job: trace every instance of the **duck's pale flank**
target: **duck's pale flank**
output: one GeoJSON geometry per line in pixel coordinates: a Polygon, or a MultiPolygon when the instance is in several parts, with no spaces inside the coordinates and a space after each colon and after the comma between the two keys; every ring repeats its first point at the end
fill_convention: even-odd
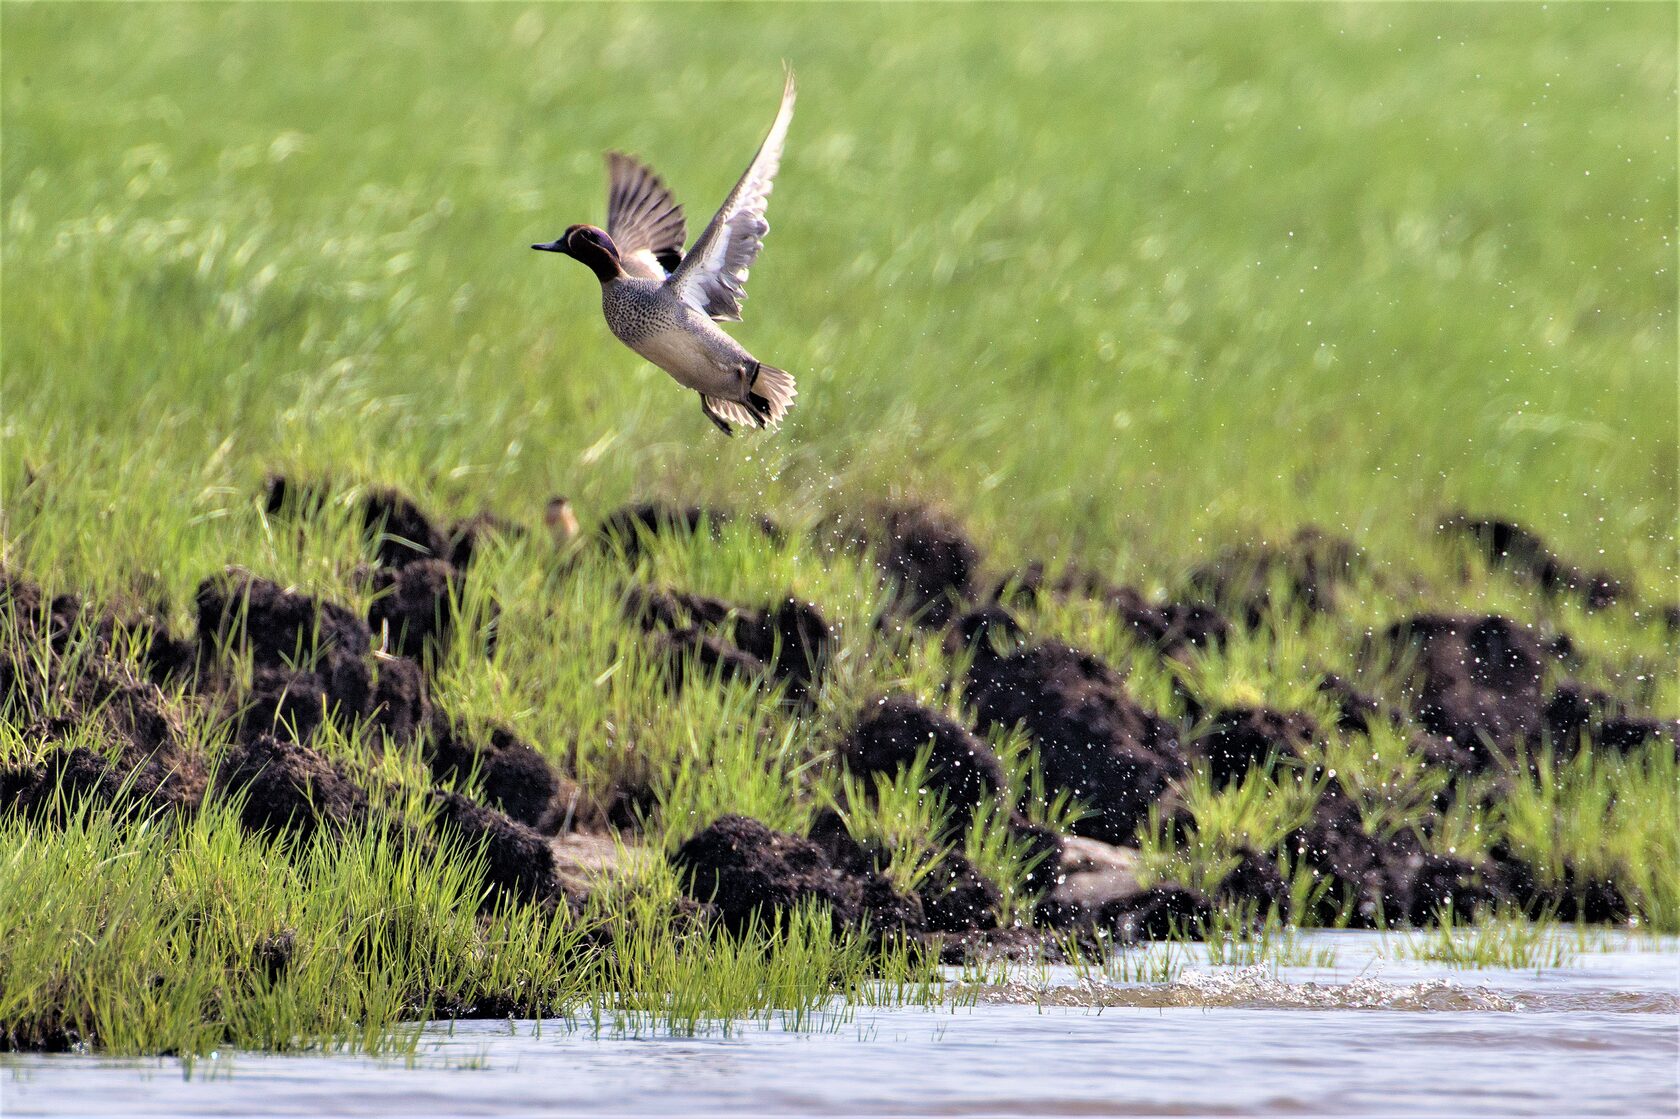
{"type": "Polygon", "coordinates": [[[745,282],[768,230],[765,211],[793,112],[796,82],[789,71],[775,121],[748,168],[694,245],[685,253],[686,222],[681,207],[653,170],[633,157],[617,152],[608,153],[609,197],[607,230],[584,224],[570,226],[559,239],[531,247],[570,256],[589,266],[601,282],[603,314],[611,331],[625,345],[701,396],[702,411],[726,435],[737,425],[772,429],[781,423],[797,394],[794,378],[785,371],[762,363],[714,323],[739,320],[745,282]]]}

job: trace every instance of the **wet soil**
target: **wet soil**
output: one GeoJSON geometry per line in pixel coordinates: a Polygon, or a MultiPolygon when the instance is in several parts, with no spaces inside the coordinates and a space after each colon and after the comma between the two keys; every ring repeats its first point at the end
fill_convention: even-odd
{"type": "Polygon", "coordinates": [[[924,505],[875,505],[855,518],[838,518],[819,532],[819,541],[831,549],[864,552],[871,555],[884,580],[894,591],[893,607],[898,614],[935,628],[945,625],[964,603],[974,598],[981,557],[981,551],[954,516],[924,505]]]}
{"type": "Polygon", "coordinates": [[[722,529],[733,524],[746,524],[755,528],[773,543],[784,539],[784,533],[775,521],[763,515],[738,515],[732,511],[693,505],[682,505],[664,502],[643,502],[624,506],[610,513],[597,529],[597,538],[602,546],[618,554],[632,566],[640,559],[647,539],[663,536],[696,536],[704,533],[714,540],[719,539],[722,529]]]}
{"type": "Polygon", "coordinates": [[[1232,610],[1253,629],[1281,608],[1326,614],[1337,609],[1339,591],[1368,570],[1363,555],[1352,542],[1308,526],[1286,543],[1236,546],[1228,549],[1193,571],[1188,582],[1194,592],[1232,610]],[[1283,600],[1277,598],[1278,588],[1283,589],[1283,600]]]}
{"type": "Polygon", "coordinates": [[[1003,768],[988,746],[960,722],[921,706],[907,696],[888,696],[866,704],[858,720],[839,748],[842,764],[852,772],[869,777],[879,774],[892,776],[910,769],[922,750],[932,748],[928,760],[928,787],[940,793],[958,826],[966,826],[975,805],[987,796],[996,796],[1006,785],[1003,768]]]}
{"type": "Polygon", "coordinates": [[[1118,671],[1094,655],[1057,642],[1041,642],[999,654],[986,642],[979,645],[962,694],[982,729],[1022,727],[1031,738],[1050,792],[1066,791],[1090,809],[1090,814],[1074,825],[1075,833],[1115,844],[1130,841],[1150,807],[1187,768],[1175,726],[1130,700],[1118,671]]]}
{"type": "Polygon", "coordinates": [[[627,590],[624,606],[626,617],[649,634],[650,647],[668,664],[670,683],[679,690],[687,681],[689,663],[699,667],[707,678],[734,681],[781,683],[786,698],[795,705],[808,705],[837,647],[837,632],[814,605],[789,595],[761,607],[744,606],[673,589],[638,585],[627,590]]]}
{"type": "Polygon", "coordinates": [[[1627,589],[1622,581],[1606,571],[1590,571],[1569,563],[1557,556],[1539,535],[1512,521],[1461,513],[1443,519],[1439,529],[1445,534],[1462,538],[1471,543],[1489,566],[1505,570],[1514,577],[1537,586],[1550,595],[1575,595],[1588,609],[1604,609],[1626,598],[1627,589]]]}

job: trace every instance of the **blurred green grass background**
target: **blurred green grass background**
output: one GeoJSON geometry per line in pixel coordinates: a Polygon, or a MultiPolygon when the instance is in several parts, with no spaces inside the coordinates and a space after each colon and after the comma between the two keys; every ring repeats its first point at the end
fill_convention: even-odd
{"type": "Polygon", "coordinates": [[[794,521],[884,493],[942,497],[1003,557],[1076,555],[1129,578],[1164,578],[1221,544],[1320,522],[1397,561],[1422,547],[1437,513],[1459,505],[1516,516],[1582,562],[1608,565],[1662,598],[1676,571],[1676,12],[1670,5],[1018,6],[5,5],[3,35],[5,535],[34,576],[99,588],[150,571],[183,593],[213,566],[249,557],[259,476],[274,468],[396,483],[436,508],[536,519],[550,493],[569,493],[589,516],[649,491],[764,508],[794,521]],[[617,146],[647,157],[677,190],[696,233],[738,174],[772,116],[784,58],[798,69],[802,96],[739,339],[800,378],[800,406],[778,437],[723,441],[687,395],[610,338],[586,270],[524,247],[605,212],[601,151],[617,146]]]}

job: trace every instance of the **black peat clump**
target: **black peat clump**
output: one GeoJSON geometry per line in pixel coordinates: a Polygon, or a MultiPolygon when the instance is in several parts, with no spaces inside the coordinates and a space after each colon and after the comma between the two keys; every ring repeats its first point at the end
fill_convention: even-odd
{"type": "Polygon", "coordinates": [[[216,776],[220,793],[240,797],[241,822],[251,831],[271,835],[292,831],[306,838],[323,829],[340,832],[369,818],[371,809],[366,791],[339,765],[310,747],[262,733],[233,748],[216,776]]]}
{"type": "Polygon", "coordinates": [[[1391,626],[1382,637],[1390,662],[1411,669],[1406,689],[1413,713],[1425,729],[1471,752],[1479,769],[1489,768],[1499,756],[1509,756],[1540,729],[1544,708],[1542,689],[1547,666],[1558,659],[1558,644],[1544,642],[1530,629],[1501,616],[1471,617],[1420,615],[1391,626]]]}
{"type": "Polygon", "coordinates": [[[461,571],[442,559],[416,559],[399,568],[377,567],[367,574],[367,584],[374,596],[368,610],[367,622],[379,646],[423,663],[428,652],[435,652],[444,646],[453,628],[464,585],[461,571]]]}
{"type": "Polygon", "coordinates": [[[534,748],[505,727],[492,726],[485,735],[471,737],[461,725],[437,713],[430,721],[422,753],[436,780],[459,785],[475,773],[486,804],[518,822],[545,834],[601,823],[598,810],[584,798],[578,786],[562,775],[534,748]]]}
{"type": "Polygon", "coordinates": [[[1193,570],[1188,583],[1194,591],[1238,612],[1250,628],[1255,628],[1278,609],[1291,607],[1314,613],[1334,613],[1339,589],[1356,578],[1366,567],[1362,553],[1351,542],[1310,527],[1300,529],[1288,543],[1233,547],[1222,552],[1213,560],[1193,570]],[[1274,601],[1274,590],[1282,588],[1286,601],[1274,601]]]}
{"type": "Polygon", "coordinates": [[[1542,713],[1542,736],[1533,746],[1549,745],[1560,758],[1572,756],[1584,740],[1592,748],[1618,753],[1629,753],[1654,740],[1666,740],[1680,748],[1680,720],[1663,720],[1632,714],[1622,700],[1606,692],[1570,680],[1560,683],[1546,703],[1542,713]]]}
{"type": "Polygon", "coordinates": [[[89,796],[133,808],[192,808],[200,802],[207,779],[201,760],[187,752],[187,733],[181,717],[157,685],[111,654],[109,632],[84,613],[79,599],[65,594],[49,600],[29,581],[0,572],[0,706],[27,736],[43,741],[71,741],[87,730],[114,751],[110,760],[81,745],[67,745],[51,753],[41,764],[16,766],[0,773],[0,811],[12,805],[37,816],[54,806],[54,790],[62,787],[71,802],[89,796]]]}
{"type": "MultiPolygon", "coordinates": [[[[355,505],[365,532],[380,566],[401,567],[418,560],[449,557],[450,537],[409,497],[391,487],[371,487],[364,491],[355,505]]],[[[264,481],[264,510],[271,515],[312,516],[325,506],[336,485],[328,479],[310,481],[293,479],[281,474],[272,474],[264,481]]]]}
{"type": "Polygon", "coordinates": [[[1096,919],[1121,941],[1151,941],[1175,939],[1202,939],[1212,919],[1212,902],[1199,891],[1173,883],[1158,883],[1150,888],[1105,904],[1096,919]]]}
{"type": "Polygon", "coordinates": [[[1121,676],[1101,658],[1060,643],[1044,641],[1000,655],[985,644],[979,645],[964,690],[964,700],[974,709],[982,729],[1023,727],[1032,739],[1049,790],[1065,790],[1091,811],[1073,827],[1075,833],[1115,844],[1129,841],[1151,805],[1186,768],[1176,732],[1169,722],[1141,708],[1126,695],[1121,676]]]}
{"type": "Polygon", "coordinates": [[[410,736],[425,722],[427,699],[418,668],[402,658],[385,657],[376,662],[370,654],[374,639],[366,623],[344,606],[295,592],[236,568],[200,583],[196,597],[201,662],[216,665],[222,656],[250,656],[254,679],[249,694],[239,695],[226,674],[216,683],[227,695],[235,716],[236,736],[243,740],[273,732],[306,743],[323,722],[369,720],[398,737],[410,736]]]}
{"type": "Polygon", "coordinates": [[[842,875],[816,842],[773,830],[757,820],[731,815],[720,818],[682,843],[671,859],[690,898],[715,906],[725,927],[737,934],[758,924],[778,926],[802,903],[816,903],[829,907],[838,926],[856,925],[862,919],[855,879],[842,875]]]}
{"type": "Polygon", "coordinates": [[[740,606],[704,596],[674,590],[639,586],[630,589],[625,601],[626,616],[650,634],[650,646],[668,664],[672,686],[679,689],[686,683],[687,665],[696,664],[708,678],[754,682],[773,681],[784,685],[786,697],[795,704],[808,703],[838,645],[833,627],[814,605],[788,595],[763,607],[740,606]]]}
{"type": "Polygon", "coordinates": [[[1322,735],[1315,721],[1308,715],[1297,712],[1282,712],[1267,708],[1240,707],[1220,711],[1213,715],[1207,728],[1190,745],[1191,754],[1207,760],[1211,777],[1217,786],[1224,787],[1242,780],[1252,768],[1284,762],[1295,763],[1298,767],[1310,756],[1315,744],[1322,741],[1322,735]]]}
{"type": "Polygon", "coordinates": [[[756,515],[742,519],[730,511],[694,505],[681,505],[657,501],[626,505],[610,513],[601,524],[597,534],[602,546],[622,556],[626,563],[633,565],[640,559],[647,538],[661,536],[697,536],[704,532],[714,541],[719,539],[723,528],[733,523],[746,523],[757,529],[771,542],[780,543],[785,537],[778,523],[766,516],[756,515]]]}
{"type": "Polygon", "coordinates": [[[1476,548],[1485,562],[1539,588],[1550,595],[1574,594],[1590,609],[1603,609],[1625,597],[1626,590],[1621,580],[1604,571],[1588,571],[1560,559],[1539,535],[1512,521],[1459,513],[1443,520],[1439,527],[1444,534],[1464,538],[1476,548]]]}
{"type": "Polygon", "coordinates": [[[1415,832],[1404,828],[1384,839],[1368,833],[1356,808],[1333,787],[1318,804],[1311,822],[1287,836],[1281,853],[1310,867],[1316,878],[1327,879],[1329,887],[1318,898],[1317,919],[1327,925],[1345,917],[1353,927],[1371,928],[1404,924],[1427,925],[1449,910],[1460,918],[1470,915],[1493,897],[1488,885],[1490,875],[1463,859],[1426,851],[1415,832]]]}
{"type": "Polygon", "coordinates": [[[894,590],[894,611],[921,624],[935,628],[945,625],[963,603],[972,599],[982,554],[957,519],[924,505],[877,505],[855,518],[836,518],[821,531],[822,543],[835,549],[868,552],[888,586],[894,590]]]}
{"type": "Polygon", "coordinates": [[[916,887],[928,932],[949,933],[992,930],[998,926],[997,915],[1002,896],[998,886],[987,878],[960,852],[954,851],[946,855],[916,887]]]}
{"type": "MultiPolygon", "coordinates": [[[[483,806],[456,792],[438,791],[431,798],[437,813],[436,831],[440,838],[457,843],[462,854],[472,856],[482,852],[485,863],[484,881],[493,893],[529,901],[556,901],[566,894],[557,876],[554,852],[545,836],[503,813],[483,806]]],[[[484,905],[490,906],[494,899],[487,894],[484,905]]]]}
{"type": "Polygon", "coordinates": [[[942,794],[955,826],[965,826],[976,804],[984,798],[997,796],[1006,786],[1003,767],[987,745],[959,722],[923,707],[907,696],[887,696],[866,705],[838,752],[847,770],[865,776],[894,775],[910,768],[921,750],[931,747],[927,780],[930,789],[942,794]]]}
{"type": "Polygon", "coordinates": [[[1153,602],[1134,588],[1115,583],[1091,571],[1070,564],[1055,580],[1049,580],[1044,563],[1036,561],[996,582],[990,596],[992,601],[1006,605],[1032,605],[1047,596],[1063,599],[1081,597],[1103,603],[1117,615],[1138,640],[1164,656],[1177,657],[1192,650],[1222,647],[1229,638],[1230,622],[1214,607],[1201,603],[1153,602]]]}

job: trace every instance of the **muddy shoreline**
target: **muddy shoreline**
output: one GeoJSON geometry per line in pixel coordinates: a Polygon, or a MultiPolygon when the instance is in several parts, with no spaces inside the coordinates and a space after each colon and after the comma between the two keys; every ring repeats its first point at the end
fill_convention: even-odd
{"type": "MultiPolygon", "coordinates": [[[[786,538],[775,522],[696,507],[645,503],[612,512],[574,545],[618,558],[624,639],[643,643],[671,692],[732,684],[765,691],[792,720],[813,718],[826,675],[846,644],[934,636],[960,667],[946,685],[958,703],[938,711],[906,693],[871,696],[829,733],[837,766],[865,791],[925,765],[925,787],[949,810],[910,883],[879,836],[859,835],[842,806],[817,812],[803,835],[728,813],[679,838],[667,855],[687,896],[675,919],[699,937],[777,929],[810,905],[880,944],[916,943],[947,959],[1084,943],[1205,935],[1225,916],[1371,928],[1469,919],[1493,909],[1598,923],[1639,918],[1639,897],[1625,882],[1532,863],[1501,842],[1474,859],[1440,852],[1427,841],[1465,796],[1488,808],[1515,782],[1546,780],[1534,758],[1678,748],[1680,724],[1651,717],[1636,696],[1611,694],[1574,680],[1574,642],[1498,615],[1412,614],[1370,631],[1357,678],[1325,673],[1318,687],[1337,717],[1213,700],[1182,689],[1180,714],[1152,709],[1129,689],[1126,669],[1024,622],[1036,604],[1080,601],[1112,613],[1146,655],[1183,665],[1233,639],[1338,610],[1367,567],[1356,543],[1308,528],[1285,542],[1225,551],[1194,570],[1175,597],[1157,600],[1077,566],[994,572],[956,518],[920,505],[879,506],[818,526],[815,544],[831,555],[856,554],[890,592],[872,633],[844,635],[796,592],[770,587],[760,601],[730,602],[640,580],[638,561],[664,537],[713,538],[724,525],[746,526],[770,544],[786,538]],[[1140,881],[1138,829],[1156,819],[1189,851],[1198,840],[1181,792],[1194,773],[1226,790],[1258,771],[1313,787],[1311,814],[1270,849],[1239,848],[1216,881],[1140,881]],[[1412,827],[1374,832],[1360,794],[1321,762],[1328,747],[1381,732],[1403,735],[1434,781],[1412,827]],[[988,743],[1005,733],[1024,734],[1047,797],[1072,798],[1085,811],[1064,830],[1044,824],[1043,805],[1009,797],[1005,763],[988,743]],[[1026,868],[1019,883],[994,882],[962,852],[961,836],[976,812],[987,812],[1026,868]],[[1323,884],[1301,906],[1285,868],[1323,884]]],[[[512,901],[578,914],[623,851],[641,851],[643,823],[661,807],[646,787],[589,788],[505,725],[464,726],[443,713],[433,671],[488,539],[528,532],[489,513],[445,526],[402,493],[367,490],[357,507],[373,559],[359,575],[372,596],[366,612],[303,594],[239,567],[205,574],[193,599],[194,632],[170,632],[161,605],[48,597],[22,573],[0,573],[0,709],[39,755],[0,766],[0,812],[50,829],[82,803],[110,804],[134,820],[189,813],[221,798],[237,797],[242,825],[254,834],[307,837],[375,826],[401,846],[480,857],[482,906],[512,901]],[[373,769],[388,749],[417,751],[434,783],[420,808],[400,809],[373,769]],[[370,756],[350,759],[320,747],[332,732],[353,729],[370,756]],[[215,725],[209,754],[188,718],[215,725]]],[[[1627,610],[1637,597],[1625,580],[1569,564],[1533,533],[1506,520],[1453,514],[1441,530],[1510,578],[1595,610],[1627,610]]],[[[330,484],[274,477],[262,500],[278,524],[297,523],[329,498],[330,484]]],[[[0,1023],[4,1048],[55,1049],[87,1040],[49,1029],[0,1023]]],[[[249,967],[282,975],[291,949],[283,931],[254,955],[249,967]]],[[[511,1008],[491,997],[433,1009],[455,1016],[504,1016],[511,1008]]],[[[608,952],[618,929],[600,928],[589,943],[608,952]]]]}

